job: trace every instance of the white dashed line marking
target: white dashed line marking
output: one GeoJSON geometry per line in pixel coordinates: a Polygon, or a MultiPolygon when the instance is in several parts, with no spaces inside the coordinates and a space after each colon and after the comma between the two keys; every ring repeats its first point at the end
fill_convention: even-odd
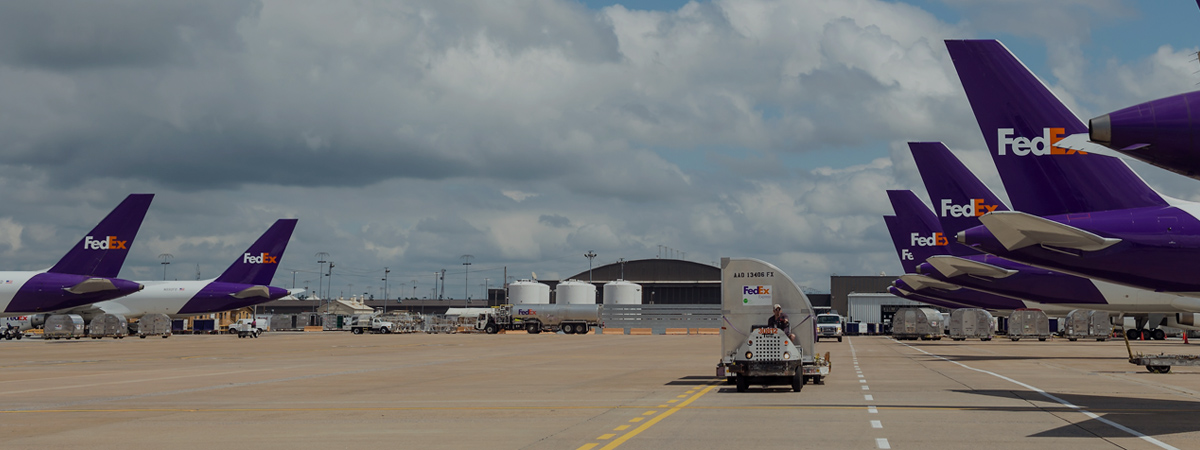
{"type": "Polygon", "coordinates": [[[889,443],[887,439],[885,438],[877,438],[876,441],[877,447],[880,449],[889,449],[891,448],[889,443]]]}
{"type": "Polygon", "coordinates": [[[877,420],[873,420],[871,421],[870,421],[872,428],[880,429],[883,428],[881,421],[877,420]]]}
{"type": "Polygon", "coordinates": [[[868,413],[873,414],[877,414],[878,412],[877,407],[875,406],[868,406],[868,413]]]}
{"type": "Polygon", "coordinates": [[[865,385],[863,385],[862,388],[862,390],[869,390],[869,386],[865,385]]]}
{"type": "Polygon", "coordinates": [[[864,395],[864,400],[867,401],[873,401],[873,395],[864,395]]]}

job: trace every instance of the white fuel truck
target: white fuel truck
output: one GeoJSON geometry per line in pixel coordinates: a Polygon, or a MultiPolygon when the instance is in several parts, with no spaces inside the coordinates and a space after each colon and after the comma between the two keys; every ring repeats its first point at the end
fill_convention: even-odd
{"type": "Polygon", "coordinates": [[[532,334],[537,334],[543,331],[562,331],[567,334],[587,334],[591,328],[599,326],[600,305],[594,304],[523,304],[519,305],[502,305],[480,314],[475,327],[489,334],[494,334],[501,330],[525,330],[532,334]]]}
{"type": "Polygon", "coordinates": [[[722,341],[721,358],[717,366],[717,376],[736,384],[738,393],[746,391],[750,385],[790,385],[793,391],[800,391],[805,383],[823,384],[831,368],[828,352],[823,357],[816,352],[816,325],[812,306],[807,297],[788,275],[769,263],[750,258],[722,258],[722,341]],[[788,329],[766,327],[767,319],[773,316],[773,304],[779,304],[789,317],[788,329]]]}

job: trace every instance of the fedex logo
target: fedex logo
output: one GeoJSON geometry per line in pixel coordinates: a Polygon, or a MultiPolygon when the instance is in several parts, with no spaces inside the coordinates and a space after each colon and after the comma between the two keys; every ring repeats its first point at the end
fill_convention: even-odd
{"type": "Polygon", "coordinates": [[[770,295],[770,286],[743,286],[744,295],[770,295]]]}
{"type": "Polygon", "coordinates": [[[914,256],[912,252],[910,250],[906,249],[902,249],[901,252],[901,256],[900,256],[902,261],[909,261],[914,260],[914,256]]]}
{"type": "Polygon", "coordinates": [[[101,240],[97,240],[90,236],[86,236],[82,246],[86,250],[92,250],[127,249],[127,240],[120,240],[115,236],[108,236],[101,240]]]}
{"type": "Polygon", "coordinates": [[[532,309],[518,309],[517,312],[518,315],[536,315],[536,311],[532,309]]]}
{"type": "Polygon", "coordinates": [[[258,255],[252,255],[246,252],[243,257],[243,263],[250,264],[276,264],[278,256],[272,256],[265,252],[258,255]]]}
{"type": "Polygon", "coordinates": [[[911,239],[910,246],[930,247],[933,246],[944,246],[948,245],[948,239],[940,232],[934,232],[930,237],[921,236],[917,233],[911,233],[911,239]]]}
{"type": "Polygon", "coordinates": [[[941,199],[941,217],[978,217],[995,210],[999,205],[985,205],[983,199],[972,199],[970,204],[960,205],[953,205],[951,199],[941,199]]]}
{"type": "Polygon", "coordinates": [[[1043,128],[1043,135],[1031,139],[1024,137],[1012,137],[1015,131],[1011,128],[999,128],[998,133],[998,155],[1006,155],[1010,148],[1013,154],[1017,156],[1025,156],[1031,154],[1035,156],[1073,154],[1086,154],[1086,152],[1072,149],[1065,149],[1054,145],[1064,138],[1065,128],[1043,128]]]}

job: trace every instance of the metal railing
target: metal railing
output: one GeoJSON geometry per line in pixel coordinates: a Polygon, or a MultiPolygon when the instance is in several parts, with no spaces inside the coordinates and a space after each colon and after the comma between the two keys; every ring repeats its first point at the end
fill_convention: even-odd
{"type": "Polygon", "coordinates": [[[629,334],[631,329],[650,329],[651,334],[666,334],[666,329],[687,329],[690,335],[693,329],[716,329],[721,327],[721,306],[716,304],[635,305],[625,305],[607,304],[602,307],[600,320],[605,332],[615,332],[619,329],[624,329],[624,334],[629,334]]]}

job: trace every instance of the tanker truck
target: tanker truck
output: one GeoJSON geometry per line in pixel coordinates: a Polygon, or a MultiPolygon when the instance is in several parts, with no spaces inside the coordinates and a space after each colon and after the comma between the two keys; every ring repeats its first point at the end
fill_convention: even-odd
{"type": "Polygon", "coordinates": [[[525,304],[521,305],[503,305],[495,307],[490,311],[479,314],[475,327],[489,334],[496,334],[501,330],[525,330],[531,334],[537,334],[544,330],[554,332],[560,330],[567,334],[587,334],[591,328],[599,326],[600,304],[525,304]]]}

